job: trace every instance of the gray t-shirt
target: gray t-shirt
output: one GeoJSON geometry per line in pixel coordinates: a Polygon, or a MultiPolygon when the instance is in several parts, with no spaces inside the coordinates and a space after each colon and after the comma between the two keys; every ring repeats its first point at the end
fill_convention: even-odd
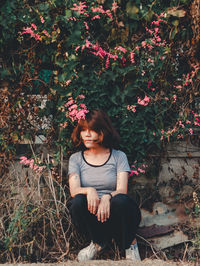
{"type": "Polygon", "coordinates": [[[75,173],[80,174],[81,186],[84,187],[94,187],[97,191],[99,198],[104,194],[109,193],[116,190],[117,177],[117,173],[124,172],[130,172],[130,167],[128,163],[127,157],[125,153],[119,150],[112,149],[109,157],[107,161],[102,165],[94,165],[90,164],[85,160],[83,152],[77,152],[71,155],[69,159],[69,165],[68,174],[75,173]]]}

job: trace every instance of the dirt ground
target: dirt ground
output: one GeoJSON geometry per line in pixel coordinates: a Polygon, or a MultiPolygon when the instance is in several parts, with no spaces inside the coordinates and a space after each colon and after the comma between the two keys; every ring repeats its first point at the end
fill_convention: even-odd
{"type": "Polygon", "coordinates": [[[199,266],[196,264],[185,262],[186,263],[182,262],[167,262],[160,260],[156,260],[146,259],[140,262],[134,262],[127,260],[114,261],[110,260],[95,260],[84,262],[71,261],[67,261],[62,263],[52,264],[54,263],[48,264],[37,263],[27,264],[21,264],[23,263],[15,264],[0,264],[0,265],[5,266],[51,266],[55,266],[53,265],[60,266],[134,266],[132,265],[137,266],[199,266]]]}

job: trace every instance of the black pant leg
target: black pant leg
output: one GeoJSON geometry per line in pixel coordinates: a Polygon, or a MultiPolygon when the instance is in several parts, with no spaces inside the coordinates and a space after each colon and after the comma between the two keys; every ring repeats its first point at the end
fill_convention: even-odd
{"type": "Polygon", "coordinates": [[[112,236],[121,250],[129,248],[132,242],[135,237],[137,229],[141,220],[141,214],[140,210],[134,200],[127,195],[125,194],[118,194],[112,198],[111,201],[111,206],[110,225],[110,229],[112,233],[112,236]]]}
{"type": "Polygon", "coordinates": [[[73,224],[74,224],[79,232],[79,233],[84,235],[88,238],[94,242],[99,244],[103,246],[106,243],[111,241],[110,229],[109,225],[109,221],[102,223],[98,221],[96,216],[88,211],[87,200],[86,195],[82,194],[78,194],[71,200],[70,212],[72,219],[73,224]]]}

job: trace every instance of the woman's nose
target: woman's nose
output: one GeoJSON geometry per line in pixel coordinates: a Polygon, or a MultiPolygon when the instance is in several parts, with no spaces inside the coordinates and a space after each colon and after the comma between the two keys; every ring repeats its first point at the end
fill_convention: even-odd
{"type": "Polygon", "coordinates": [[[86,131],[86,136],[90,136],[90,130],[88,128],[86,131]]]}

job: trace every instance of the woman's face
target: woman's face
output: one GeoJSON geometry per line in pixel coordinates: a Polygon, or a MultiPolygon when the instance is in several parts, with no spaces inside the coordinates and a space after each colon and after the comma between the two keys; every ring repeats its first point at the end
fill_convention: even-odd
{"type": "Polygon", "coordinates": [[[98,146],[99,146],[99,134],[96,132],[92,130],[88,129],[85,129],[80,132],[80,136],[86,148],[94,148],[98,146]]]}

